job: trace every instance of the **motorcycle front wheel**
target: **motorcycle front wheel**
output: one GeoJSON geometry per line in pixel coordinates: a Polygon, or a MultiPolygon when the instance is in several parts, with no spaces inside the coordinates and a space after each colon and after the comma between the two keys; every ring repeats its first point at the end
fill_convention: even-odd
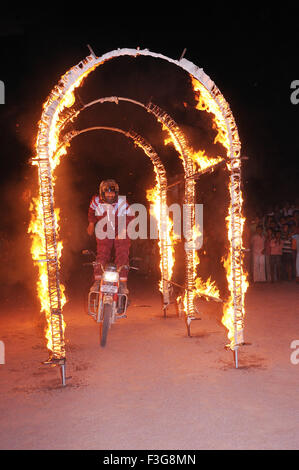
{"type": "Polygon", "coordinates": [[[112,314],[112,305],[110,304],[104,304],[103,307],[103,320],[100,326],[100,344],[103,348],[106,345],[107,337],[110,326],[112,314]]]}

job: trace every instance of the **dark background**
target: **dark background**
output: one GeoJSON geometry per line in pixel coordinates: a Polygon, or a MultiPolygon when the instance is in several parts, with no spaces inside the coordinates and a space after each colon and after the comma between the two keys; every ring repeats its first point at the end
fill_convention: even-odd
{"type": "MultiPolygon", "coordinates": [[[[2,286],[9,285],[7,300],[13,290],[31,292],[33,271],[30,255],[30,241],[26,233],[30,217],[28,209],[31,199],[37,192],[37,172],[27,161],[34,155],[34,145],[43,103],[62,74],[89,54],[88,43],[98,56],[121,47],[148,49],[178,60],[186,47],[186,58],[204,70],[216,84],[230,105],[239,129],[243,155],[248,156],[243,165],[243,189],[246,215],[250,216],[258,210],[265,211],[271,204],[297,201],[298,195],[298,139],[299,107],[290,103],[291,81],[299,79],[297,11],[281,7],[244,7],[234,10],[228,5],[201,8],[180,5],[176,15],[162,13],[160,7],[151,4],[151,15],[146,11],[136,16],[136,8],[127,6],[125,12],[81,8],[70,14],[55,4],[58,13],[51,16],[50,5],[42,12],[29,6],[16,8],[14,13],[2,15],[0,21],[1,67],[0,79],[5,83],[5,105],[0,105],[1,121],[1,160],[0,183],[2,251],[2,286]]],[[[80,250],[91,242],[86,235],[86,212],[91,195],[96,191],[100,180],[112,176],[119,181],[122,193],[132,202],[145,202],[145,189],[154,185],[154,178],[150,161],[123,136],[103,132],[77,137],[57,171],[56,200],[62,215],[62,238],[66,239],[63,264],[65,281],[71,283],[78,264],[80,250]]],[[[111,61],[90,74],[79,93],[83,102],[115,94],[146,102],[151,99],[169,113],[182,127],[195,149],[207,149],[208,155],[223,154],[223,149],[213,144],[213,133],[210,116],[206,113],[194,111],[194,100],[186,72],[164,62],[149,58],[125,58],[111,61]]],[[[173,180],[182,170],[174,150],[163,145],[165,135],[152,117],[129,105],[104,104],[83,113],[73,125],[77,129],[94,125],[105,125],[135,130],[144,136],[157,150],[173,180]]],[[[198,202],[205,203],[211,216],[204,220],[206,243],[220,262],[226,237],[224,217],[227,212],[226,172],[220,169],[211,176],[204,177],[198,186],[198,202]],[[221,243],[215,250],[215,239],[221,243]]],[[[213,278],[222,278],[224,273],[216,271],[213,278]]],[[[209,272],[208,264],[201,266],[205,275],[209,272]]]]}

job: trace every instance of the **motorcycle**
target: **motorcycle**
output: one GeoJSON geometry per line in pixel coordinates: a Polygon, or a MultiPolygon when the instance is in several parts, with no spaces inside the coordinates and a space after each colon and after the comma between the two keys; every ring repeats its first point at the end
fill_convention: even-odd
{"type": "MultiPolygon", "coordinates": [[[[122,268],[126,267],[130,269],[139,269],[131,266],[120,266],[119,268],[113,263],[109,263],[104,267],[99,263],[94,261],[90,263],[84,263],[84,265],[92,265],[93,267],[100,265],[102,272],[101,280],[97,281],[95,287],[88,293],[88,314],[94,318],[97,323],[100,323],[100,344],[103,348],[106,345],[108,332],[114,322],[122,318],[126,318],[126,313],[128,305],[128,294],[121,292],[119,274],[122,268]]],[[[92,255],[96,257],[92,251],[87,250],[83,250],[83,255],[92,255]]]]}

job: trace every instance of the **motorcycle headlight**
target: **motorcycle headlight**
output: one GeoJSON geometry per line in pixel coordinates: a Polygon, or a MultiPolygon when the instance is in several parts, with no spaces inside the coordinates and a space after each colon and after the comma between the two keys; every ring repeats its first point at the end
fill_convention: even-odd
{"type": "Polygon", "coordinates": [[[107,282],[118,282],[119,278],[119,273],[114,271],[105,271],[103,275],[103,280],[107,282]]]}

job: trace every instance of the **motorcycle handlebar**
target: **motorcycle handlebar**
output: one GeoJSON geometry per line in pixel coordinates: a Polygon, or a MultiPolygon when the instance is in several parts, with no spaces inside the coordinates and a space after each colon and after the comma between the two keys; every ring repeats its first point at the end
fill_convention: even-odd
{"type": "MultiPolygon", "coordinates": [[[[94,261],[95,262],[83,263],[83,266],[91,265],[94,266],[100,265],[102,269],[103,273],[105,270],[101,263],[94,261]]],[[[126,268],[135,270],[139,270],[139,268],[127,265],[122,265],[116,269],[118,270],[116,271],[120,272],[122,268],[126,268]]]]}
{"type": "MultiPolygon", "coordinates": [[[[96,261],[92,261],[94,262],[84,263],[82,264],[85,265],[89,265],[96,266],[100,265],[102,269],[103,273],[105,270],[101,263],[100,263],[96,261]]],[[[120,272],[122,268],[126,268],[135,270],[139,270],[139,268],[127,265],[123,265],[118,268],[117,269],[118,272],[120,272]]],[[[82,250],[82,254],[87,255],[93,255],[96,259],[96,255],[93,251],[89,250],[82,250]]],[[[143,258],[132,258],[136,260],[140,260],[143,258]]]]}

